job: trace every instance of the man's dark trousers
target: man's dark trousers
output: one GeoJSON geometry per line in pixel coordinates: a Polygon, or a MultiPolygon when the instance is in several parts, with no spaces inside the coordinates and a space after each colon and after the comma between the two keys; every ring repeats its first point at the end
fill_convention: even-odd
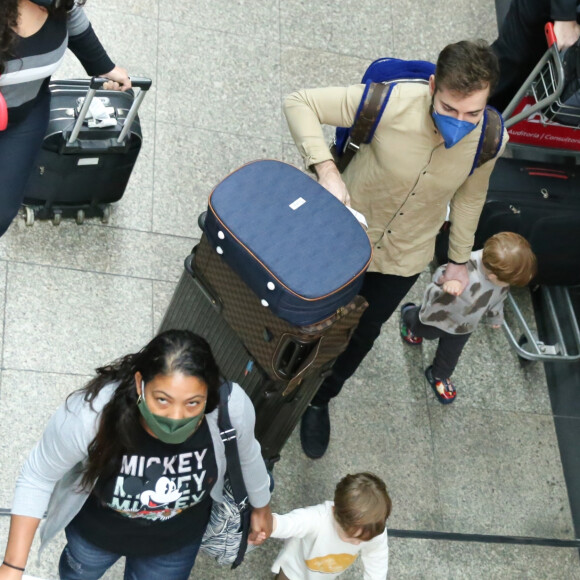
{"type": "Polygon", "coordinates": [[[312,401],[312,405],[318,406],[328,404],[329,400],[338,395],[345,381],[353,374],[372,347],[374,342],[379,335],[383,324],[387,321],[418,278],[419,274],[407,277],[371,272],[367,272],[360,293],[370,305],[363,314],[346,350],[339,356],[332,369],[332,373],[323,383],[312,401]]]}

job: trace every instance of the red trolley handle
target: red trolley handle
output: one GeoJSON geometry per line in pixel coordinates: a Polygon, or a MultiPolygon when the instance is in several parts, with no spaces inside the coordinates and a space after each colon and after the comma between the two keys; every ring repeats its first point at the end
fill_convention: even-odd
{"type": "Polygon", "coordinates": [[[7,127],[8,123],[8,108],[5,100],[1,92],[0,94],[0,131],[4,131],[7,127]]]}
{"type": "Polygon", "coordinates": [[[550,48],[555,44],[557,43],[557,39],[554,30],[554,26],[552,22],[547,22],[544,28],[544,30],[548,46],[550,48]]]}

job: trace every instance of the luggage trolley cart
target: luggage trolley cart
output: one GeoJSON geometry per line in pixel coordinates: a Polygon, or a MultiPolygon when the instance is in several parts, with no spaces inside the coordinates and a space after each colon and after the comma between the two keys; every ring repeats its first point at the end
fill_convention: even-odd
{"type": "MultiPolygon", "coordinates": [[[[548,23],[545,28],[548,49],[503,113],[505,125],[509,132],[508,155],[516,159],[535,161],[566,162],[576,167],[580,164],[580,108],[565,105],[560,98],[566,85],[562,57],[558,50],[552,24],[548,23]],[[535,129],[530,131],[520,130],[522,126],[535,129]],[[519,130],[512,129],[517,125],[519,130]]],[[[503,328],[510,344],[517,354],[524,360],[545,362],[554,361],[574,362],[580,360],[580,330],[570,294],[572,287],[541,284],[539,288],[543,308],[547,315],[547,330],[554,339],[552,345],[540,341],[537,334],[526,321],[525,316],[510,292],[508,298],[515,325],[504,321],[503,328]]],[[[547,197],[550,192],[542,190],[542,196],[547,197]]]]}

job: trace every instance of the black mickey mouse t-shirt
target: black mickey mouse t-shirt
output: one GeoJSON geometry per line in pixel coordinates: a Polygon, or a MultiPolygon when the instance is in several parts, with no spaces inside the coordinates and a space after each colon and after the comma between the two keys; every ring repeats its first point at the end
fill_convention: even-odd
{"type": "Polygon", "coordinates": [[[140,437],[137,453],[123,456],[118,474],[104,481],[99,479],[93,491],[72,523],[84,539],[103,549],[128,556],[153,556],[172,552],[201,539],[210,515],[212,503],[210,492],[217,480],[217,468],[212,439],[205,418],[196,432],[185,442],[177,445],[164,443],[143,431],[140,437]]]}

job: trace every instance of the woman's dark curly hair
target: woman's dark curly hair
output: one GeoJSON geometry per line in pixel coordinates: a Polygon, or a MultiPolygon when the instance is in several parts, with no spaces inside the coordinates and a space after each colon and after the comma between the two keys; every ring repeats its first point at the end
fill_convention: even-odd
{"type": "MultiPolygon", "coordinates": [[[[2,0],[0,3],[0,75],[4,73],[6,61],[15,56],[12,51],[17,35],[14,30],[17,26],[19,0],[2,0]]],[[[55,0],[52,6],[48,8],[49,14],[56,17],[65,17],[67,12],[72,9],[75,4],[80,5],[85,4],[86,0],[55,0]]]]}
{"type": "Polygon", "coordinates": [[[97,369],[97,376],[84,387],[78,391],[91,406],[103,388],[112,383],[118,383],[113,395],[102,411],[97,434],[88,449],[88,460],[84,470],[81,485],[84,489],[90,489],[99,477],[106,478],[112,476],[119,465],[123,455],[135,449],[136,440],[143,428],[140,421],[141,416],[137,406],[138,395],[136,391],[135,372],[140,372],[146,384],[158,375],[169,376],[177,373],[198,378],[204,381],[208,388],[205,413],[211,413],[218,406],[221,380],[220,372],[208,343],[201,337],[189,331],[181,330],[169,330],[158,335],[138,353],[127,355],[108,365],[97,369]]]}

